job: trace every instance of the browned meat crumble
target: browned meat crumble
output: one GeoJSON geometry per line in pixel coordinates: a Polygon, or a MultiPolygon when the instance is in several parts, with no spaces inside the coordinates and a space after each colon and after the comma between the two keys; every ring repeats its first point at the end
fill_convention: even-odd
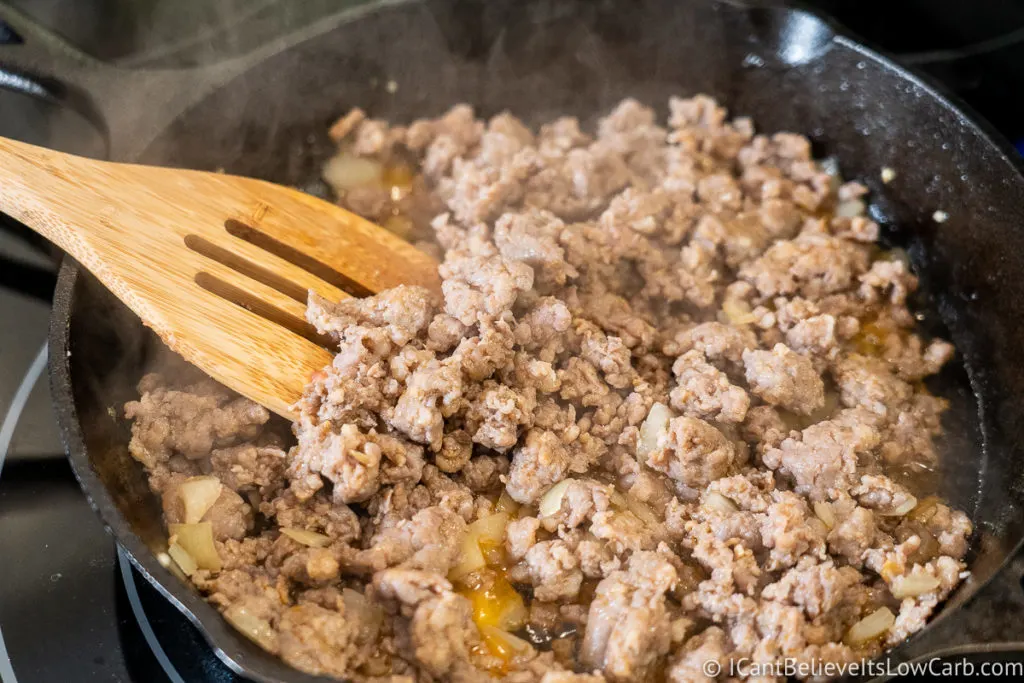
{"type": "Polygon", "coordinates": [[[265,410],[208,381],[185,385],[168,377],[146,376],[125,412],[134,421],[131,453],[147,470],[170,527],[170,556],[205,596],[248,636],[298,669],[358,681],[510,680],[552,683],[707,680],[703,662],[802,660],[849,662],[876,655],[919,629],[962,577],[971,523],[905,474],[934,464],[944,402],[920,383],[953,356],[950,343],[917,335],[906,299],[917,283],[904,260],[875,246],[879,227],[863,215],[863,185],[843,182],[812,159],[808,139],[792,134],[756,135],[749,119],[732,119],[711,98],[671,99],[667,126],[642,104],[625,99],[588,134],[573,118],[556,119],[533,131],[507,112],[483,122],[464,104],[437,118],[397,128],[353,110],[331,129],[343,156],[330,171],[343,203],[416,239],[429,233],[442,263],[443,301],[418,288],[400,287],[367,299],[332,302],[310,295],[308,320],[338,342],[338,356],[308,385],[291,447],[275,431],[265,410]]]}

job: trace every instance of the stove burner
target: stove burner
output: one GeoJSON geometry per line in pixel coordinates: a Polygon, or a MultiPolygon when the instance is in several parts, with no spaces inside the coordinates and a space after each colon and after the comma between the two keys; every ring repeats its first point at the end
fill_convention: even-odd
{"type": "Polygon", "coordinates": [[[48,354],[47,345],[45,344],[39,350],[36,356],[22,380],[12,399],[11,404],[3,421],[0,425],[0,475],[2,475],[4,463],[12,441],[14,432],[31,392],[46,366],[48,354]]]}
{"type": "MultiPolygon", "coordinates": [[[[16,391],[6,415],[0,425],[0,475],[2,475],[4,463],[10,448],[16,426],[28,401],[29,395],[46,366],[47,358],[47,347],[45,343],[38,353],[16,391]]],[[[7,683],[16,683],[16,679],[3,635],[2,624],[0,624],[0,681],[7,683]]]]}
{"type": "MultiPolygon", "coordinates": [[[[37,589],[14,580],[34,599],[38,594],[45,601],[53,585],[84,580],[87,589],[108,586],[98,601],[100,609],[86,605],[84,619],[70,619],[90,637],[100,632],[99,641],[110,641],[104,655],[84,651],[95,671],[78,671],[74,681],[139,680],[156,683],[235,683],[241,681],[216,656],[193,625],[136,571],[126,553],[113,543],[76,489],[77,485],[63,456],[41,459],[46,472],[22,471],[35,469],[32,462],[8,460],[13,438],[30,396],[46,368],[47,348],[42,346],[21,381],[0,427],[0,476],[11,488],[0,487],[0,546],[9,548],[18,543],[16,514],[2,514],[26,479],[42,480],[49,486],[65,485],[66,496],[47,505],[73,526],[76,533],[89,537],[71,557],[41,563],[42,571],[35,571],[37,589]]],[[[26,609],[39,610],[46,618],[32,620],[9,618],[5,608],[0,604],[0,682],[70,680],[51,655],[52,641],[31,627],[36,623],[44,630],[63,620],[49,618],[65,610],[60,597],[26,609]],[[30,664],[50,661],[54,668],[41,671],[30,664]],[[19,628],[2,628],[16,623],[19,628]]],[[[40,558],[38,551],[66,550],[68,528],[43,522],[33,526],[31,536],[37,545],[29,549],[27,565],[40,558]]],[[[22,509],[16,504],[12,507],[15,513],[22,509]]]]}
{"type": "Polygon", "coordinates": [[[132,611],[138,622],[144,637],[164,672],[172,683],[185,683],[184,679],[179,674],[165,652],[154,631],[139,597],[133,569],[129,559],[123,548],[118,547],[118,558],[121,576],[131,607],[132,611]]]}
{"type": "Polygon", "coordinates": [[[190,683],[198,681],[213,683],[234,683],[242,681],[226,667],[215,655],[197,630],[166,600],[134,569],[126,552],[118,547],[118,560],[120,575],[130,607],[143,637],[170,683],[190,683]],[[195,653],[203,653],[198,658],[195,653]]]}

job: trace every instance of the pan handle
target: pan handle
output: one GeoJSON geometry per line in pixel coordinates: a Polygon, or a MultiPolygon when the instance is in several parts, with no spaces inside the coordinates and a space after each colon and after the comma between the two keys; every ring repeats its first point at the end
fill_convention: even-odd
{"type": "Polygon", "coordinates": [[[127,92],[137,83],[121,77],[119,70],[89,56],[5,2],[0,3],[0,87],[70,109],[82,116],[100,131],[106,143],[105,157],[119,158],[118,150],[126,138],[124,103],[118,102],[117,89],[127,92]]]}
{"type": "Polygon", "coordinates": [[[64,104],[68,96],[68,87],[76,87],[69,77],[60,83],[49,76],[57,65],[70,76],[80,68],[93,66],[98,62],[36,24],[19,11],[0,1],[0,86],[4,89],[55,103],[64,104]]]}
{"type": "Polygon", "coordinates": [[[132,160],[178,116],[216,89],[247,70],[270,54],[269,46],[245,55],[202,67],[168,69],[154,68],[129,69],[103,62],[84,53],[7,3],[0,0],[0,88],[16,92],[71,108],[95,126],[103,134],[106,144],[106,157],[115,160],[132,160]]]}

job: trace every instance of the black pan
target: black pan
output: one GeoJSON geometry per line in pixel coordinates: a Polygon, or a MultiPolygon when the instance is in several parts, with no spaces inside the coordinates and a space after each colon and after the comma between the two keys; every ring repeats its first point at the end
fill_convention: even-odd
{"type": "MultiPolygon", "coordinates": [[[[1014,151],[999,136],[927,82],[837,31],[832,23],[802,11],[728,0],[431,0],[383,3],[338,14],[241,58],[196,71],[125,71],[91,61],[5,7],[0,13],[24,41],[0,50],[2,84],[72,108],[95,125],[111,158],[233,172],[301,186],[316,179],[318,167],[331,150],[324,131],[337,115],[356,105],[392,122],[439,114],[455,102],[469,101],[485,116],[507,109],[533,124],[562,113],[589,120],[628,95],[664,109],[669,95],[708,92],[767,131],[790,130],[810,135],[819,154],[838,156],[844,177],[863,179],[872,188],[871,212],[893,242],[907,247],[924,284],[928,324],[956,342],[960,363],[939,377],[933,389],[951,398],[942,493],[970,514],[979,531],[969,557],[972,576],[946,604],[936,622],[888,655],[894,664],[945,652],[1024,651],[1024,627],[1008,612],[1022,603],[1018,549],[1024,536],[1024,366],[1019,357],[1024,347],[1024,179],[1014,151]],[[880,168],[895,168],[895,181],[880,183],[880,168]],[[931,219],[936,210],[949,214],[944,224],[931,219]]],[[[67,452],[87,497],[141,572],[198,626],[227,666],[257,681],[313,681],[279,662],[227,626],[214,609],[155,560],[166,539],[158,506],[126,449],[128,426],[116,414],[159,345],[127,310],[72,261],[65,260],[55,298],[50,339],[52,393],[67,452]]]]}

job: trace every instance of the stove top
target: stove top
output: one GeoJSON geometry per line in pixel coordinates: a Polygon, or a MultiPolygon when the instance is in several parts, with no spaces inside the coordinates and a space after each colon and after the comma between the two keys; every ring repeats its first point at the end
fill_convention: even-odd
{"type": "MultiPolygon", "coordinates": [[[[0,550],[0,670],[1,683],[100,682],[228,682],[241,680],[220,662],[195,629],[133,569],[84,499],[63,454],[50,406],[45,376],[48,299],[54,280],[53,259],[0,224],[0,550]]],[[[987,0],[967,4],[954,0],[823,0],[808,4],[830,14],[861,38],[934,75],[1024,150],[1024,6],[1012,0],[987,0]]],[[[65,0],[23,0],[13,3],[98,56],[131,64],[180,63],[221,56],[226,46],[242,50],[244,43],[218,40],[228,22],[201,0],[72,3],[65,0]],[[82,6],[122,7],[116,31],[94,20],[82,6]],[[151,16],[175,16],[177,22],[147,22],[141,7],[151,7],[151,16]],[[72,12],[60,11],[63,5],[78,8],[72,12]],[[135,40],[141,30],[147,38],[135,40]]],[[[247,36],[265,35],[271,26],[295,26],[330,9],[329,2],[285,3],[272,0],[224,1],[217,6],[230,7],[237,22],[249,22],[256,26],[247,36]]],[[[38,104],[0,92],[0,134],[45,143],[46,131],[25,124],[39,119],[38,104]]]]}

